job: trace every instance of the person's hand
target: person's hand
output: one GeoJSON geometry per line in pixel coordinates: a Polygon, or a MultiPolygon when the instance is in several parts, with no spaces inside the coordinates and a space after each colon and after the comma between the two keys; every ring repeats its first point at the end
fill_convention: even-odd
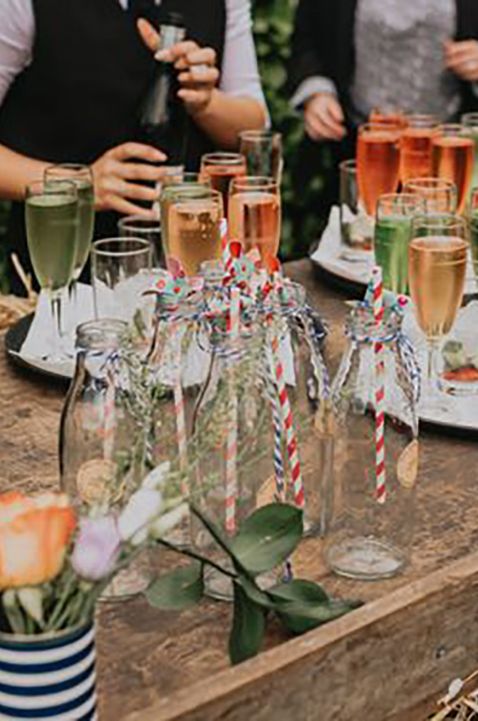
{"type": "Polygon", "coordinates": [[[210,47],[201,47],[193,41],[186,40],[177,44],[166,50],[159,49],[159,36],[150,23],[144,19],[138,19],[138,29],[142,39],[158,60],[174,63],[174,67],[179,71],[178,78],[181,88],[177,94],[183,101],[189,114],[195,114],[203,111],[208,107],[219,78],[219,71],[216,66],[216,52],[210,47]]]}
{"type": "Polygon", "coordinates": [[[446,68],[453,72],[460,78],[465,81],[474,82],[478,81],[478,41],[475,40],[457,41],[447,41],[445,44],[445,64],[446,68]]]}
{"type": "Polygon", "coordinates": [[[328,140],[342,140],[346,134],[346,129],[344,123],[344,115],[340,104],[334,94],[328,93],[317,93],[306,102],[304,108],[304,119],[306,132],[313,141],[328,140]]]}
{"type": "Polygon", "coordinates": [[[155,188],[140,184],[142,180],[156,183],[162,176],[164,172],[164,167],[153,165],[153,163],[163,162],[167,159],[165,154],[151,146],[133,142],[127,142],[109,150],[92,164],[92,168],[94,180],[95,206],[97,210],[114,210],[122,214],[137,214],[147,217],[151,215],[152,211],[134,203],[135,200],[148,201],[154,202],[157,198],[157,193],[155,188]]]}

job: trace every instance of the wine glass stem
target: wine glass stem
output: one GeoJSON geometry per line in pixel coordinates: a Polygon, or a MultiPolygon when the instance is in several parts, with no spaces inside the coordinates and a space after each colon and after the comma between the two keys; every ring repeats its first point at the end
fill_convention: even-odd
{"type": "Polygon", "coordinates": [[[61,346],[62,324],[62,317],[61,313],[62,309],[61,302],[61,291],[52,291],[50,300],[53,324],[53,344],[54,342],[53,354],[56,358],[61,356],[61,346]]]}
{"type": "Polygon", "coordinates": [[[429,338],[428,343],[428,352],[427,375],[427,380],[429,388],[431,393],[435,393],[437,390],[437,384],[438,380],[437,375],[437,356],[439,348],[439,343],[436,339],[430,340],[429,338]]]}

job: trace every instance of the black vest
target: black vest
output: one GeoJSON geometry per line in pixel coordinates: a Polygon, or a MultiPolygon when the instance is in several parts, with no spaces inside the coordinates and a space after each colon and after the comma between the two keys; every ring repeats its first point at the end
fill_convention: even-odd
{"type": "MultiPolygon", "coordinates": [[[[27,156],[54,162],[77,162],[90,163],[108,149],[126,141],[135,139],[139,107],[152,78],[155,61],[139,36],[132,16],[123,10],[118,0],[33,0],[35,19],[35,36],[32,62],[14,81],[0,109],[0,143],[27,156]]],[[[221,66],[224,44],[226,13],[224,0],[165,0],[163,6],[182,13],[186,23],[188,37],[215,49],[221,66]]],[[[186,166],[196,168],[200,155],[212,148],[209,139],[191,123],[186,166]]],[[[20,252],[22,263],[29,267],[23,235],[19,227],[23,209],[14,204],[8,236],[8,245],[20,252]]],[[[114,232],[114,224],[100,223],[99,234],[114,232]]]]}

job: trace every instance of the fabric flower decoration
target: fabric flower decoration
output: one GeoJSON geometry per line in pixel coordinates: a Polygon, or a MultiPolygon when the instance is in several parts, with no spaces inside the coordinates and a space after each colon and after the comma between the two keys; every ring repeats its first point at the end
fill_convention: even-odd
{"type": "Polygon", "coordinates": [[[71,560],[72,567],[79,576],[89,581],[98,581],[109,576],[114,569],[120,553],[121,539],[115,518],[111,516],[104,516],[96,518],[81,518],[79,526],[79,532],[77,536],[71,560]]]}
{"type": "Polygon", "coordinates": [[[118,519],[118,527],[120,536],[123,541],[128,541],[134,545],[139,545],[145,541],[149,533],[149,526],[159,515],[163,506],[162,494],[158,490],[147,488],[141,488],[132,495],[118,519]]]}
{"type": "Polygon", "coordinates": [[[40,584],[53,579],[61,571],[68,545],[76,525],[75,515],[65,494],[48,493],[35,497],[27,497],[18,492],[10,492],[0,496],[0,590],[40,584]]]}

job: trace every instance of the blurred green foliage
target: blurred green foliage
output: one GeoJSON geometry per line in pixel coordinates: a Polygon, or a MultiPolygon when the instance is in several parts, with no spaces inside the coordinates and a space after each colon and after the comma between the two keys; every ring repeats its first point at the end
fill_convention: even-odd
{"type": "Polygon", "coordinates": [[[296,4],[296,0],[253,0],[254,31],[261,76],[274,129],[279,131],[283,134],[285,168],[282,191],[283,205],[283,222],[281,254],[283,260],[301,257],[307,254],[311,244],[315,241],[324,225],[324,220],[320,212],[322,191],[324,186],[323,176],[327,169],[328,160],[324,152],[321,168],[317,169],[307,187],[293,188],[292,176],[303,131],[302,121],[298,114],[291,110],[286,90],[286,68],[290,50],[290,40],[296,4]]]}

